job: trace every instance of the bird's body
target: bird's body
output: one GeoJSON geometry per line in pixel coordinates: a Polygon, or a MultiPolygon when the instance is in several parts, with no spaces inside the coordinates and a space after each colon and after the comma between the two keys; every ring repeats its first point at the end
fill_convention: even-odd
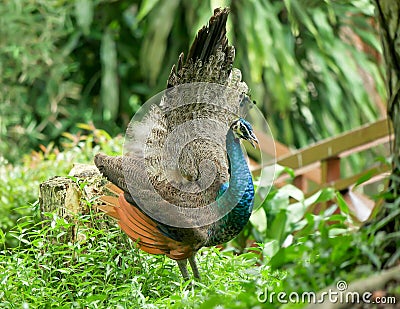
{"type": "MultiPolygon", "coordinates": [[[[188,259],[196,278],[199,274],[194,258],[197,251],[204,246],[211,246],[223,243],[232,239],[241,231],[249,219],[253,205],[254,189],[252,178],[240,145],[240,138],[251,141],[256,141],[250,125],[243,119],[237,116],[242,100],[238,97],[246,95],[247,87],[242,81],[238,72],[231,69],[235,50],[227,44],[225,27],[228,10],[215,10],[208,26],[200,30],[184,65],[182,54],[179,59],[177,68],[173,67],[167,84],[171,91],[165,93],[159,105],[149,110],[147,117],[137,126],[126,134],[133,135],[135,140],[143,140],[144,144],[137,143],[125,149],[128,154],[123,157],[111,157],[101,154],[96,155],[94,164],[113,185],[108,186],[115,196],[103,196],[101,209],[117,219],[122,230],[137,243],[142,250],[152,254],[164,254],[177,261],[183,276],[188,279],[186,264],[188,259]],[[189,105],[180,105],[176,102],[178,86],[189,82],[209,82],[233,88],[240,96],[233,96],[227,110],[215,104],[198,103],[189,105]],[[150,186],[167,203],[175,205],[181,209],[193,209],[199,211],[197,217],[179,217],[175,213],[165,212],[162,204],[157,200],[150,197],[153,192],[146,187],[150,186]],[[158,219],[142,207],[144,203],[151,203],[155,213],[160,212],[162,216],[175,222],[183,221],[187,225],[172,224],[158,219]],[[187,140],[176,156],[174,146],[182,140],[187,140]],[[211,204],[215,205],[216,213],[222,212],[220,216],[205,208],[211,204]],[[190,129],[185,127],[185,123],[190,123],[190,129]],[[201,131],[201,135],[192,137],[201,131]],[[176,135],[180,140],[173,140],[176,135]],[[150,132],[141,136],[142,132],[150,132]],[[166,145],[172,145],[169,149],[166,145]]],[[[203,86],[201,83],[194,91],[201,91],[203,86]]]]}

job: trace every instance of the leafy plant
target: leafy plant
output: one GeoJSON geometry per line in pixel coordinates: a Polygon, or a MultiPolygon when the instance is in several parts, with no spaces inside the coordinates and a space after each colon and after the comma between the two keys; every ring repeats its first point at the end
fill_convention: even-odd
{"type": "Polygon", "coordinates": [[[289,184],[281,188],[274,188],[253,217],[242,240],[237,239],[223,250],[215,248],[202,249],[198,257],[203,279],[192,288],[182,280],[174,262],[161,256],[154,256],[138,251],[118,226],[112,224],[108,229],[101,229],[103,218],[97,214],[84,215],[69,221],[52,213],[45,214],[47,219],[41,222],[36,202],[38,181],[30,173],[35,173],[36,177],[45,179],[56,174],[67,174],[73,162],[88,162],[100,148],[110,154],[119,153],[121,149],[121,139],[111,140],[108,134],[90,125],[82,124],[78,126],[85,132],[77,135],[66,134],[63,142],[64,152],[49,148],[27,157],[24,166],[3,165],[4,171],[14,170],[15,174],[3,174],[6,180],[3,185],[14,181],[18,186],[7,198],[14,197],[14,201],[4,203],[1,199],[0,209],[5,214],[16,211],[7,207],[20,205],[16,218],[8,223],[1,221],[0,244],[2,249],[0,255],[0,306],[6,308],[14,306],[44,307],[54,305],[63,308],[100,307],[203,308],[237,308],[256,307],[279,308],[281,304],[277,302],[271,303],[262,297],[267,293],[317,291],[341,279],[348,281],[368,276],[384,264],[392,265],[398,261],[398,253],[389,256],[385,247],[397,243],[400,238],[398,233],[385,233],[382,228],[391,221],[391,217],[383,217],[362,228],[355,228],[349,211],[340,194],[329,189],[325,189],[306,199],[301,191],[289,184]],[[317,215],[310,212],[316,203],[324,203],[333,198],[336,203],[317,215]],[[80,235],[75,241],[64,241],[73,230],[80,235]],[[235,248],[239,244],[245,246],[240,255],[235,248]]]}
{"type": "MultiPolygon", "coordinates": [[[[322,190],[308,198],[304,198],[303,192],[289,184],[279,189],[273,188],[259,210],[252,215],[250,228],[253,233],[247,234],[256,240],[260,246],[264,263],[273,269],[278,269],[286,272],[286,279],[282,281],[283,291],[317,291],[344,278],[348,282],[369,274],[384,267],[393,267],[400,260],[398,247],[400,239],[400,234],[391,226],[397,222],[393,219],[398,215],[398,203],[387,203],[383,206],[392,210],[387,212],[374,212],[380,214],[365,225],[361,225],[353,220],[352,214],[340,193],[328,188],[322,190]],[[330,206],[318,213],[313,213],[314,206],[321,203],[330,206]]],[[[387,193],[383,192],[380,196],[376,197],[377,201],[382,201],[387,193]]]]}
{"type": "Polygon", "coordinates": [[[239,256],[213,248],[204,250],[199,259],[204,279],[192,288],[181,277],[175,263],[168,258],[146,254],[135,249],[134,245],[116,225],[107,230],[100,230],[85,227],[85,223],[102,220],[94,215],[78,218],[79,231],[83,236],[79,242],[65,243],[61,241],[64,234],[71,233],[72,226],[76,229],[77,225],[48,213],[48,219],[33,226],[19,224],[8,233],[17,240],[18,246],[12,249],[4,249],[0,256],[0,280],[2,287],[0,294],[1,307],[24,306],[37,308],[55,305],[62,308],[105,307],[180,308],[184,307],[207,308],[215,308],[223,302],[227,308],[241,308],[258,305],[257,293],[267,285],[272,286],[277,284],[276,278],[282,276],[277,272],[271,278],[266,267],[261,273],[256,269],[257,255],[249,253],[239,256]],[[219,280],[222,275],[226,280],[219,280]]]}
{"type": "Polygon", "coordinates": [[[3,17],[0,22],[0,35],[2,39],[0,43],[0,82],[1,88],[0,103],[0,153],[9,160],[14,160],[30,149],[36,146],[41,142],[46,144],[59,135],[75,121],[76,117],[70,117],[80,95],[80,85],[74,81],[70,79],[70,75],[77,70],[77,66],[68,58],[68,54],[60,42],[68,37],[72,32],[69,11],[71,7],[71,3],[67,1],[57,6],[55,2],[5,1],[0,6],[0,13],[3,17]],[[71,109],[66,109],[67,104],[72,104],[71,109]]]}
{"type": "MultiPolygon", "coordinates": [[[[0,41],[0,85],[3,90],[0,96],[0,153],[10,161],[15,161],[25,152],[42,144],[46,145],[53,141],[59,144],[62,132],[76,133],[76,123],[93,123],[114,135],[122,132],[132,116],[148,98],[165,88],[166,80],[172,65],[182,51],[187,51],[198,29],[208,21],[214,6],[213,1],[161,0],[150,1],[106,0],[93,1],[85,0],[51,2],[22,0],[18,2],[6,1],[1,6],[0,41]]],[[[381,69],[376,57],[380,50],[374,25],[372,21],[373,7],[368,0],[336,1],[278,1],[274,0],[252,1],[224,1],[231,9],[227,33],[237,49],[235,66],[242,70],[244,80],[249,84],[252,96],[269,121],[273,132],[279,141],[291,146],[299,147],[376,119],[384,109],[381,102],[384,91],[381,69]]]]}
{"type": "MultiPolygon", "coordinates": [[[[104,131],[97,129],[92,125],[80,124],[81,132],[76,135],[65,133],[62,141],[63,153],[51,143],[47,148],[42,146],[40,152],[33,152],[25,156],[22,163],[13,165],[2,159],[0,162],[0,175],[2,179],[0,186],[1,197],[0,198],[0,231],[4,234],[18,223],[26,222],[32,213],[32,208],[36,209],[38,205],[37,201],[39,189],[39,184],[52,177],[59,175],[67,175],[75,163],[93,163],[93,155],[101,148],[103,152],[110,154],[122,153],[122,137],[113,139],[104,131]]],[[[6,246],[16,246],[15,239],[6,234],[6,246]]]]}

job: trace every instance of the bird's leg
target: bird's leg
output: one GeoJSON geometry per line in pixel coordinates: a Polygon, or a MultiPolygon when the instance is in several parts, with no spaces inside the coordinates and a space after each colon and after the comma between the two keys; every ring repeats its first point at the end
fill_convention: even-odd
{"type": "Polygon", "coordinates": [[[177,260],[177,263],[181,272],[182,275],[185,280],[189,280],[189,274],[187,268],[187,259],[182,259],[184,260],[177,260]]]}
{"type": "Polygon", "coordinates": [[[198,269],[195,258],[195,255],[194,255],[190,257],[189,258],[189,262],[193,272],[194,277],[199,280],[200,280],[199,270],[198,269]]]}

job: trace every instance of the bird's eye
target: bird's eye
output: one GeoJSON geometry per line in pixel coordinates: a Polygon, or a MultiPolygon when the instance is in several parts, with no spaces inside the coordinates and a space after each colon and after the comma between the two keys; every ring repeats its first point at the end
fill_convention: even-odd
{"type": "Polygon", "coordinates": [[[248,130],[246,126],[242,124],[240,126],[240,131],[243,135],[247,135],[248,134],[248,130]]]}

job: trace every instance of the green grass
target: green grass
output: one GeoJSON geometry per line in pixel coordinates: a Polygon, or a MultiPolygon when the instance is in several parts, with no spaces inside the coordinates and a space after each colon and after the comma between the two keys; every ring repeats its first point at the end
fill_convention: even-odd
{"type": "Polygon", "coordinates": [[[90,216],[79,219],[80,232],[80,241],[74,242],[64,241],[70,235],[73,225],[60,218],[53,218],[29,227],[19,225],[9,233],[18,240],[18,247],[5,249],[1,252],[0,263],[0,308],[48,308],[52,307],[63,308],[181,308],[185,307],[212,308],[223,303],[225,308],[241,308],[252,307],[260,304],[256,296],[267,286],[272,287],[284,273],[278,272],[271,273],[265,265],[259,266],[258,254],[250,253],[235,255],[231,252],[222,252],[216,248],[204,249],[199,252],[198,257],[202,280],[191,286],[182,279],[175,262],[163,256],[150,255],[136,249],[134,243],[128,239],[116,225],[107,230],[99,230],[95,228],[86,228],[84,223],[103,219],[90,216]]]}
{"type": "MultiPolygon", "coordinates": [[[[0,231],[5,233],[15,226],[16,222],[20,222],[26,220],[32,214],[32,210],[38,207],[38,202],[39,184],[54,176],[66,176],[72,168],[75,163],[84,163],[93,164],[94,153],[99,152],[101,147],[103,152],[110,154],[121,153],[123,139],[120,137],[113,139],[104,131],[89,126],[84,124],[79,124],[79,128],[90,131],[88,135],[78,134],[80,135],[65,134],[64,144],[63,142],[64,151],[61,151],[52,144],[38,152],[32,152],[25,155],[22,161],[17,164],[10,164],[0,155],[0,176],[2,181],[0,181],[0,231]],[[36,207],[26,207],[28,206],[34,205],[36,207]]],[[[16,240],[7,234],[5,242],[7,246],[16,246],[16,240]]]]}
{"type": "MultiPolygon", "coordinates": [[[[2,177],[0,203],[0,308],[282,308],[280,303],[260,302],[258,296],[266,290],[270,293],[311,291],[316,292],[340,280],[352,281],[376,273],[381,267],[391,267],[398,263],[400,240],[398,231],[383,230],[398,212],[400,200],[385,205],[391,211],[361,229],[348,229],[351,218],[348,207],[339,194],[328,188],[307,199],[298,189],[291,185],[272,190],[260,209],[242,233],[224,249],[204,248],[197,254],[202,280],[191,285],[183,280],[175,262],[163,256],[150,255],[135,248],[135,244],[124,234],[114,222],[104,224],[104,216],[95,212],[66,220],[51,213],[44,214],[46,219],[42,222],[38,201],[38,183],[56,175],[66,175],[74,163],[91,163],[94,153],[100,150],[110,154],[119,153],[121,148],[121,140],[111,140],[105,132],[95,130],[88,136],[69,136],[70,143],[63,152],[48,150],[28,156],[18,166],[0,162],[0,173],[2,177]],[[305,210],[317,202],[323,202],[336,198],[337,203],[318,215],[309,213],[305,210]],[[260,244],[250,250],[242,249],[255,241],[260,244]],[[293,237],[293,243],[284,245],[288,236],[293,237]],[[78,236],[72,240],[73,233],[78,236]],[[334,212],[339,207],[340,213],[334,212]]],[[[302,307],[292,303],[282,306],[286,308],[302,307]]]]}

